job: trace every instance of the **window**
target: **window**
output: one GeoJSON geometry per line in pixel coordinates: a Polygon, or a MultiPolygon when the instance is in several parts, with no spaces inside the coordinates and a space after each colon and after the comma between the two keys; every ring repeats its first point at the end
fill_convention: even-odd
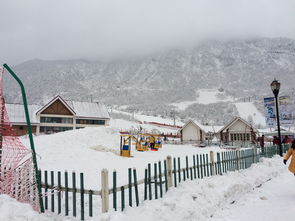
{"type": "Polygon", "coordinates": [[[83,124],[98,125],[105,125],[105,120],[100,120],[84,119],[76,119],[76,124],[83,124]]]}
{"type": "Polygon", "coordinates": [[[45,126],[41,126],[40,128],[40,132],[43,133],[48,134],[60,132],[70,130],[74,129],[71,127],[55,127],[45,126]]]}
{"type": "Polygon", "coordinates": [[[231,134],[231,141],[247,141],[245,140],[249,141],[250,139],[250,134],[248,133],[234,133],[236,134],[231,134]]]}
{"type": "Polygon", "coordinates": [[[58,123],[69,124],[73,124],[73,119],[71,118],[54,117],[53,117],[40,117],[40,122],[43,123],[58,123]]]}

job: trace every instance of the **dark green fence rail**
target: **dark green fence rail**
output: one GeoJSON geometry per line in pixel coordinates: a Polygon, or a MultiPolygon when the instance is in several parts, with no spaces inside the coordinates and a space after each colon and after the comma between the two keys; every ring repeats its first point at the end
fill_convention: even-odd
{"type": "MultiPolygon", "coordinates": [[[[201,179],[215,175],[221,175],[231,171],[240,170],[249,168],[253,164],[259,162],[261,157],[271,158],[278,153],[278,146],[270,146],[263,149],[264,150],[254,148],[252,149],[233,150],[214,153],[211,150],[210,154],[197,154],[190,156],[186,156],[183,163],[179,157],[175,158],[167,157],[166,160],[148,164],[144,174],[144,179],[137,180],[137,170],[134,168],[129,168],[127,172],[128,178],[128,184],[121,186],[117,186],[118,176],[116,170],[111,174],[112,178],[112,184],[108,185],[108,175],[103,179],[107,179],[107,186],[99,190],[84,189],[84,173],[77,174],[73,171],[70,175],[67,171],[63,173],[51,171],[44,171],[42,174],[42,185],[44,206],[46,210],[67,216],[79,216],[81,220],[96,215],[112,210],[117,211],[122,211],[127,207],[138,207],[143,201],[162,198],[169,188],[178,186],[183,182],[187,180],[201,179]],[[76,181],[79,176],[79,183],[76,181]],[[100,208],[104,208],[102,212],[100,208]]],[[[283,148],[283,153],[289,149],[286,144],[283,148]]]]}

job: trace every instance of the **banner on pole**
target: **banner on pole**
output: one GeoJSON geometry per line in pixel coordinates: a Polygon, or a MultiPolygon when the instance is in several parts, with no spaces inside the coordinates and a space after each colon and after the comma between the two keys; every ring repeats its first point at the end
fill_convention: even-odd
{"type": "MultiPolygon", "coordinates": [[[[293,111],[291,103],[291,98],[288,96],[282,96],[280,97],[279,98],[279,105],[280,121],[280,125],[285,127],[289,127],[291,126],[293,122],[292,117],[292,113],[293,111]]],[[[265,113],[266,125],[270,128],[275,128],[277,124],[276,119],[276,115],[275,98],[273,97],[267,97],[269,98],[264,98],[264,105],[265,113]]]]}
{"type": "Polygon", "coordinates": [[[281,96],[279,99],[279,108],[280,118],[281,122],[280,123],[282,126],[289,127],[293,124],[292,117],[293,108],[292,110],[291,100],[290,96],[281,96]]]}
{"type": "Polygon", "coordinates": [[[264,98],[264,103],[265,115],[266,123],[267,127],[271,128],[275,127],[276,123],[276,119],[275,102],[274,97],[267,97],[269,98],[264,98]]]}

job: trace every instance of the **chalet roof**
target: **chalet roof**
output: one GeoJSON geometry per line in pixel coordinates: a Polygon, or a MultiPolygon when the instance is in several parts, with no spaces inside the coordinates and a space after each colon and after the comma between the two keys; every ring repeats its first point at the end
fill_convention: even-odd
{"type": "MultiPolygon", "coordinates": [[[[15,124],[26,124],[26,120],[25,116],[24,107],[22,104],[5,104],[5,105],[8,115],[10,122],[14,123],[15,124]]],[[[36,118],[36,112],[42,107],[39,105],[28,105],[29,115],[31,123],[32,124],[37,124],[39,123],[36,118]]]]}
{"type": "Polygon", "coordinates": [[[96,102],[82,102],[78,101],[64,100],[61,96],[57,95],[44,106],[37,112],[39,113],[46,109],[49,106],[57,100],[60,100],[76,117],[85,118],[102,118],[109,119],[110,117],[108,112],[104,104],[96,102]]]}
{"type": "MultiPolygon", "coordinates": [[[[45,109],[51,104],[58,99],[65,104],[74,115],[79,118],[91,118],[108,119],[110,118],[109,114],[105,105],[101,103],[88,102],[70,101],[63,100],[60,96],[57,96],[51,100],[45,105],[44,106],[38,105],[28,105],[29,112],[31,123],[32,124],[38,124],[41,122],[37,121],[36,114],[41,112],[45,109]]],[[[10,121],[11,122],[15,124],[19,123],[20,124],[26,124],[25,114],[24,112],[24,108],[22,104],[5,104],[8,114],[10,121]]]]}
{"type": "Polygon", "coordinates": [[[70,112],[74,115],[76,115],[76,114],[72,107],[70,106],[69,106],[68,102],[65,101],[61,96],[57,95],[38,110],[36,114],[38,114],[45,110],[47,108],[56,101],[58,100],[64,104],[70,112]]]}
{"type": "Polygon", "coordinates": [[[228,124],[221,128],[218,132],[219,133],[230,127],[235,123],[240,120],[242,122],[251,128],[253,128],[254,131],[257,131],[257,129],[255,128],[249,123],[240,117],[237,116],[233,118],[232,121],[231,120],[228,124]]]}
{"type": "Polygon", "coordinates": [[[202,127],[202,126],[203,125],[198,122],[194,120],[190,120],[178,131],[182,131],[186,126],[187,128],[187,125],[191,123],[195,126],[199,128],[204,131],[202,127]]]}
{"type": "Polygon", "coordinates": [[[219,131],[223,126],[207,125],[203,125],[199,122],[196,120],[189,120],[180,130],[180,131],[187,126],[190,122],[194,124],[195,126],[200,128],[200,129],[206,133],[213,132],[211,133],[215,133],[219,131]]]}

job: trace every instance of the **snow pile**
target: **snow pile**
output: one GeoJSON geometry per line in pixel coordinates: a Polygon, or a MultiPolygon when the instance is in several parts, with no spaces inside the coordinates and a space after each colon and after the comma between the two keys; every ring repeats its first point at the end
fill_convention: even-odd
{"type": "MultiPolygon", "coordinates": [[[[240,207],[249,202],[244,202],[244,199],[247,199],[246,195],[254,193],[253,196],[252,201],[259,200],[265,200],[265,197],[258,192],[263,186],[270,182],[271,182],[285,172],[285,176],[288,173],[286,167],[283,166],[280,157],[276,157],[272,159],[263,159],[261,163],[253,165],[250,169],[228,173],[222,176],[217,176],[206,178],[202,180],[190,181],[181,184],[176,188],[170,189],[163,199],[152,201],[146,201],[143,205],[138,208],[129,208],[123,213],[115,213],[113,212],[105,216],[105,220],[138,220],[139,216],[141,221],[148,220],[212,220],[216,217],[219,220],[229,220],[227,212],[224,216],[218,215],[225,210],[229,210],[234,206],[239,203],[240,207]]],[[[253,216],[248,220],[253,220],[256,214],[252,214],[253,216]]],[[[240,220],[239,217],[231,220],[240,220]]]]}
{"type": "Polygon", "coordinates": [[[66,217],[50,214],[40,214],[33,210],[29,204],[21,203],[18,202],[14,199],[6,195],[0,195],[0,220],[3,221],[49,221],[56,220],[54,221],[71,220],[75,220],[72,218],[66,217]]]}

